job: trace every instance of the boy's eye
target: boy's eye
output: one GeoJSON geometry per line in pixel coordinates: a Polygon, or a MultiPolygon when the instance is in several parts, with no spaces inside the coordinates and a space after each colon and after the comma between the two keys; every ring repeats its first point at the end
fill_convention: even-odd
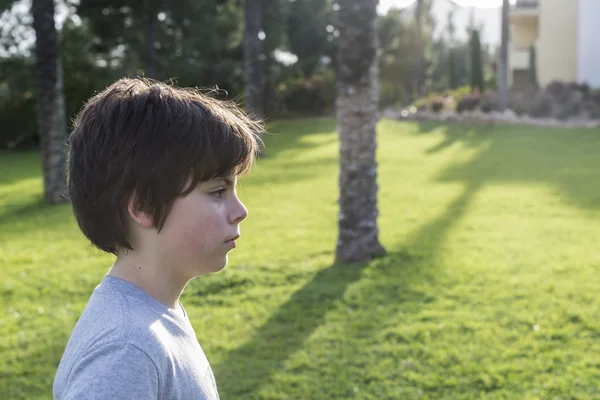
{"type": "Polygon", "coordinates": [[[225,188],[221,188],[223,189],[216,190],[210,193],[212,194],[216,196],[216,197],[223,198],[224,195],[227,189],[225,188]]]}

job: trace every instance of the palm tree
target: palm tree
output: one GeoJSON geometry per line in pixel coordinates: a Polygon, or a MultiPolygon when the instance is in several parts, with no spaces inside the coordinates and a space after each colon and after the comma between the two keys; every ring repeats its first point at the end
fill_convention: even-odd
{"type": "Polygon", "coordinates": [[[336,260],[343,262],[359,262],[384,254],[385,250],[379,242],[377,220],[378,215],[377,200],[377,165],[375,156],[376,140],[377,109],[379,92],[377,62],[376,7],[378,0],[339,0],[339,28],[336,111],[338,128],[340,139],[340,172],[339,181],[340,189],[338,226],[339,230],[336,251],[336,260]]]}
{"type": "Polygon", "coordinates": [[[59,41],[54,19],[55,6],[53,0],[33,0],[31,10],[33,18],[33,25],[36,35],[35,53],[36,57],[36,77],[38,112],[38,117],[43,163],[44,198],[47,203],[59,203],[67,201],[66,170],[66,144],[67,138],[66,117],[59,41]]]}
{"type": "Polygon", "coordinates": [[[416,86],[417,96],[420,97],[423,95],[424,87],[425,65],[425,53],[423,35],[423,26],[424,0],[417,0],[416,4],[415,19],[415,25],[416,29],[415,36],[415,46],[417,50],[418,56],[416,75],[416,86]]]}
{"type": "Polygon", "coordinates": [[[246,106],[248,113],[258,118],[263,118],[262,89],[262,78],[260,57],[261,53],[261,40],[259,35],[261,31],[262,19],[262,9],[261,0],[244,0],[244,18],[245,22],[244,39],[244,75],[246,106]]]}
{"type": "Polygon", "coordinates": [[[508,106],[508,53],[509,31],[509,0],[503,0],[502,8],[501,33],[501,45],[498,66],[498,85],[500,97],[500,106],[501,110],[505,110],[508,106]]]}

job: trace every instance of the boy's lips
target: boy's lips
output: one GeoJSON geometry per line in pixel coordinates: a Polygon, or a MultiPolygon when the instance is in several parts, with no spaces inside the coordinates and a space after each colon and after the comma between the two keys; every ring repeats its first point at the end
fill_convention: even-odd
{"type": "Polygon", "coordinates": [[[240,236],[238,233],[237,235],[227,240],[227,242],[233,241],[237,240],[240,236]]]}
{"type": "Polygon", "coordinates": [[[241,236],[238,234],[225,242],[225,243],[230,245],[234,248],[236,247],[236,243],[235,241],[241,236]]]}

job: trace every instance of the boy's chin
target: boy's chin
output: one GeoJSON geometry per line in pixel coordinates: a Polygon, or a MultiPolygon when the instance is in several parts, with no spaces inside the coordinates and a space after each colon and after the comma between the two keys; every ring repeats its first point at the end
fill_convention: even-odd
{"type": "Polygon", "coordinates": [[[228,258],[226,254],[223,259],[219,260],[216,260],[208,265],[205,265],[202,269],[202,275],[207,274],[218,272],[222,270],[226,267],[228,263],[228,258]]]}

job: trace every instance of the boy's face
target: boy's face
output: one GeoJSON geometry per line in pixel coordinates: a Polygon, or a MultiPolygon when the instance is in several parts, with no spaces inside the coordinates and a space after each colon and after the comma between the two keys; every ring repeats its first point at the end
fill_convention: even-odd
{"type": "Polygon", "coordinates": [[[237,196],[236,189],[237,177],[227,177],[213,179],[200,183],[194,190],[184,197],[176,199],[161,231],[157,237],[162,250],[169,253],[164,255],[170,258],[173,266],[188,279],[201,275],[221,270],[226,266],[228,258],[227,253],[235,247],[235,240],[240,234],[239,223],[245,219],[248,214],[247,210],[237,196]]]}

